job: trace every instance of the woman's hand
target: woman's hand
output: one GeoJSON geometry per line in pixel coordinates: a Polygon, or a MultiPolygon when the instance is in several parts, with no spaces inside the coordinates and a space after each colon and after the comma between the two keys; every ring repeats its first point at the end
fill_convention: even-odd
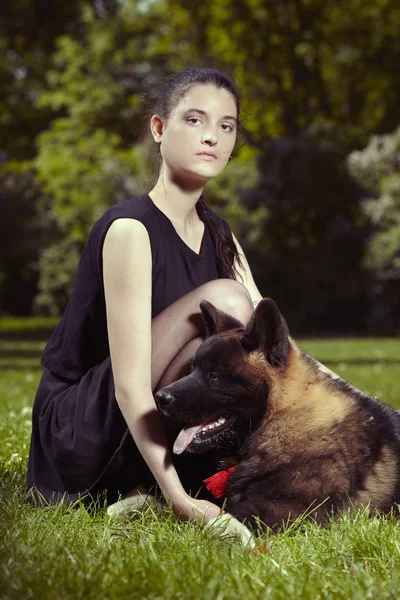
{"type": "Polygon", "coordinates": [[[220,514],[221,510],[218,506],[206,500],[195,499],[185,493],[185,494],[176,499],[174,499],[173,504],[174,513],[183,520],[203,521],[207,522],[220,514]]]}

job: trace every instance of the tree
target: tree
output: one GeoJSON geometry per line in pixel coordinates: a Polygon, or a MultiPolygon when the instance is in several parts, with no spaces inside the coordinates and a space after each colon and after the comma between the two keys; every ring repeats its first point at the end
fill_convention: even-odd
{"type": "Polygon", "coordinates": [[[156,73],[165,73],[166,53],[153,51],[152,20],[138,10],[132,2],[120,6],[115,15],[99,15],[93,7],[86,6],[82,13],[84,36],[63,35],[59,37],[52,67],[47,74],[47,90],[41,94],[37,105],[52,110],[56,116],[49,127],[38,136],[38,153],[34,162],[38,180],[47,199],[47,210],[57,224],[63,239],[62,245],[53,244],[41,262],[38,305],[46,310],[63,310],[76,269],[77,260],[94,222],[111,204],[142,192],[149,172],[146,166],[147,145],[141,138],[143,127],[143,89],[151,95],[153,84],[161,79],[156,73]],[[52,276],[56,268],[60,268],[62,255],[69,256],[64,268],[66,276],[56,278],[52,276]],[[64,291],[59,288],[63,281],[66,287],[64,291]]]}
{"type": "Polygon", "coordinates": [[[390,134],[372,136],[364,150],[352,152],[348,158],[349,170],[357,182],[363,186],[365,199],[363,203],[363,209],[371,224],[372,230],[368,242],[364,265],[372,275],[370,294],[372,302],[371,320],[372,324],[393,333],[400,328],[400,126],[390,134]]]}
{"type": "MultiPolygon", "coordinates": [[[[146,101],[156,97],[165,76],[189,66],[210,65],[234,75],[243,93],[242,120],[247,130],[247,142],[218,181],[207,185],[211,199],[243,234],[245,248],[254,256],[254,267],[266,284],[266,294],[272,289],[287,301],[297,323],[307,323],[307,306],[313,302],[312,317],[320,324],[327,320],[317,309],[329,300],[333,324],[335,311],[332,292],[339,277],[349,282],[341,289],[339,306],[352,305],[352,314],[357,314],[355,305],[364,301],[365,280],[356,274],[362,259],[362,240],[367,231],[365,215],[360,210],[360,191],[345,175],[344,158],[347,151],[363,147],[371,133],[388,131],[399,122],[400,110],[397,31],[400,24],[400,12],[394,0],[326,0],[228,0],[136,2],[132,0],[81,1],[79,15],[58,32],[52,60],[44,65],[40,88],[34,95],[34,107],[46,118],[40,134],[35,136],[36,147],[28,157],[36,171],[39,205],[60,233],[41,260],[40,302],[51,305],[54,268],[61,268],[61,254],[70,258],[64,268],[72,279],[75,259],[95,219],[113,202],[143,192],[151,171],[151,145],[142,137],[146,101]],[[316,293],[303,293],[296,309],[283,291],[295,283],[300,265],[310,270],[304,274],[304,289],[312,289],[316,293]],[[328,242],[334,239],[343,249],[347,243],[354,259],[341,261],[328,242]],[[270,266],[268,277],[262,273],[264,263],[270,266]],[[327,281],[313,277],[316,269],[327,281]],[[324,291],[318,298],[316,280],[324,291]],[[282,289],[282,273],[288,274],[282,289]],[[325,176],[315,177],[316,169],[325,176]],[[330,200],[321,204],[322,195],[330,200]],[[270,288],[272,276],[277,284],[270,288]]],[[[67,294],[59,292],[59,280],[53,294],[59,304],[67,294]]]]}
{"type": "Polygon", "coordinates": [[[0,271],[0,311],[23,315],[30,311],[37,288],[40,247],[48,243],[51,234],[46,235],[47,221],[38,211],[36,204],[43,194],[36,182],[32,161],[36,153],[35,139],[40,132],[47,128],[54,115],[48,108],[37,108],[36,99],[46,85],[45,75],[51,63],[55,40],[60,34],[70,29],[78,20],[82,1],[72,0],[66,3],[59,0],[48,2],[41,0],[22,0],[15,2],[4,0],[0,7],[0,136],[2,142],[0,157],[1,212],[0,271]]]}

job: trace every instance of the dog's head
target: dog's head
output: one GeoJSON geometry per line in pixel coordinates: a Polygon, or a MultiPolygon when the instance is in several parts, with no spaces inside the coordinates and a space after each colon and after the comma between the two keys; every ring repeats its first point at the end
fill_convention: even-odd
{"type": "Polygon", "coordinates": [[[228,451],[241,444],[258,425],[267,408],[269,390],[275,373],[284,371],[288,356],[290,344],[287,325],[272,299],[264,299],[259,303],[246,329],[235,319],[214,307],[211,303],[204,301],[200,304],[207,337],[193,356],[191,373],[157,392],[156,399],[160,411],[183,427],[174,444],[174,453],[179,454],[184,452],[199,453],[207,452],[215,448],[228,451]]]}

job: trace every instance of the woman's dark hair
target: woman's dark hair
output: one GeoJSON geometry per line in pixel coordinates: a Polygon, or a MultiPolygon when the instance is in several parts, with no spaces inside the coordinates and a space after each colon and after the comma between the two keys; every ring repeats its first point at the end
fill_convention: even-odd
{"type": "MultiPolygon", "coordinates": [[[[234,82],[228,76],[210,68],[192,68],[180,72],[167,78],[164,88],[158,95],[158,99],[152,110],[152,114],[157,114],[163,118],[168,119],[173,109],[185,95],[191,86],[195,84],[212,84],[219,88],[225,89],[231,93],[235,100],[237,110],[238,124],[240,111],[240,100],[234,82]]],[[[239,254],[233,240],[224,229],[218,226],[214,220],[208,218],[209,209],[203,192],[196,205],[199,218],[208,225],[213,242],[219,276],[225,278],[236,279],[235,263],[242,267],[239,254]]],[[[159,145],[157,145],[158,156],[160,151],[159,145]]]]}

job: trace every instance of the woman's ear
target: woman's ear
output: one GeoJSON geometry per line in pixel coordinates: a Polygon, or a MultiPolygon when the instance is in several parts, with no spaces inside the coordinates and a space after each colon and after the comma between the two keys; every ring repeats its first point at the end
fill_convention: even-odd
{"type": "Polygon", "coordinates": [[[151,117],[150,124],[150,126],[151,132],[156,143],[161,143],[162,135],[164,127],[164,122],[162,118],[158,115],[156,114],[151,117]]]}
{"type": "Polygon", "coordinates": [[[202,315],[206,333],[206,337],[225,331],[238,328],[243,328],[243,324],[232,316],[218,309],[212,304],[204,299],[200,304],[202,315]]]}

